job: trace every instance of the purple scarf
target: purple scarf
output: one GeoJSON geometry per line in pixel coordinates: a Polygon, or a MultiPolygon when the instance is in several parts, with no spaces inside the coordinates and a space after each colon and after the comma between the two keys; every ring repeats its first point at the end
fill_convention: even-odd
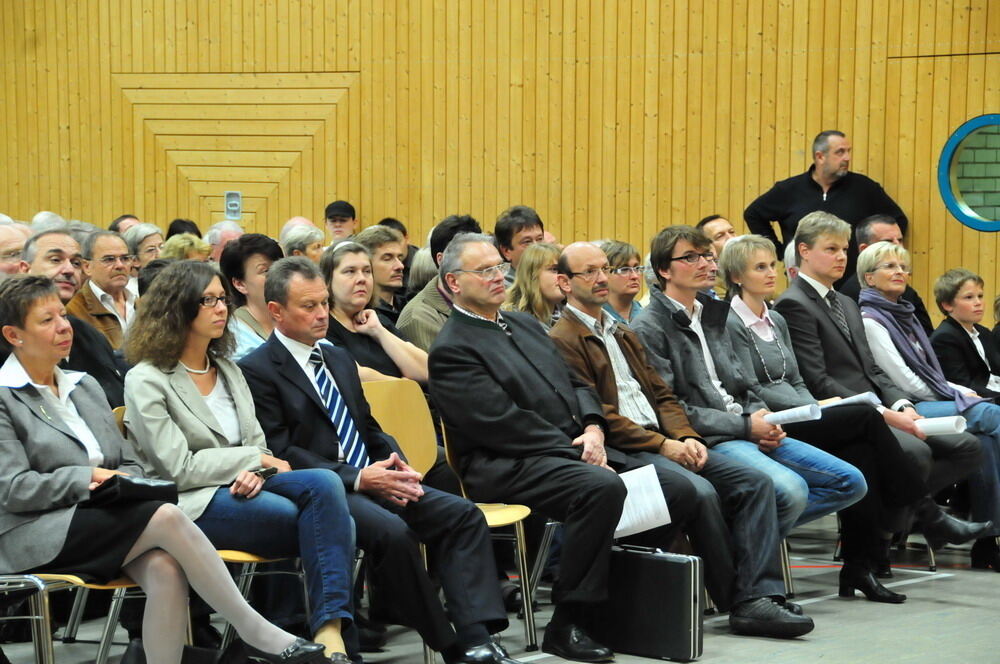
{"type": "Polygon", "coordinates": [[[958,411],[962,412],[985,399],[976,397],[969,397],[949,384],[944,375],[929,339],[914,314],[914,304],[902,299],[893,302],[885,298],[880,292],[873,288],[865,288],[860,292],[859,301],[863,316],[879,323],[888,330],[893,343],[910,370],[925,382],[930,389],[945,400],[955,400],[958,411]],[[922,358],[915,348],[911,340],[915,340],[923,352],[922,358]]]}

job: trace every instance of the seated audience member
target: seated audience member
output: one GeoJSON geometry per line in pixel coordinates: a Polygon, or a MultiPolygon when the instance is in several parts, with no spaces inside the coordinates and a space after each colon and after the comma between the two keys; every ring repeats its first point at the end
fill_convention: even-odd
{"type": "Polygon", "coordinates": [[[790,242],[786,245],[783,254],[783,263],[785,274],[789,284],[798,276],[799,268],[798,270],[796,250],[794,243],[790,242]]]}
{"type": "Polygon", "coordinates": [[[989,330],[980,324],[984,313],[984,280],[978,275],[963,268],[955,268],[945,272],[934,284],[934,294],[938,308],[946,317],[929,338],[946,379],[953,383],[967,386],[979,395],[996,399],[1000,396],[1000,347],[989,330]]]}
{"type": "Polygon", "coordinates": [[[164,259],[175,260],[195,260],[203,262],[208,261],[212,251],[212,247],[198,236],[185,233],[172,236],[167,239],[161,248],[160,257],[164,259]]]}
{"type": "Polygon", "coordinates": [[[292,229],[298,226],[305,226],[316,227],[314,223],[308,218],[301,216],[294,216],[287,220],[283,225],[279,233],[278,242],[282,246],[292,229]]]}
{"type": "Polygon", "coordinates": [[[82,246],[83,270],[88,280],[67,305],[68,312],[94,327],[106,337],[113,349],[118,350],[123,344],[124,334],[132,322],[136,295],[128,288],[133,257],[123,239],[117,234],[107,231],[100,231],[89,235],[82,246]]]}
{"type": "Polygon", "coordinates": [[[544,241],[544,226],[536,210],[520,204],[507,209],[500,214],[494,227],[494,239],[497,247],[505,261],[510,264],[510,269],[505,278],[506,287],[510,288],[514,282],[519,264],[521,255],[532,243],[544,241]]]}
{"type": "Polygon", "coordinates": [[[222,251],[228,243],[236,239],[245,233],[240,224],[234,221],[228,220],[223,220],[212,225],[206,232],[203,239],[211,246],[210,260],[217,263],[222,251]]]}
{"type": "MultiPolygon", "coordinates": [[[[800,270],[798,276],[775,302],[775,309],[785,318],[800,372],[810,393],[817,399],[844,398],[872,391],[883,405],[878,408],[907,455],[916,461],[931,495],[966,477],[976,469],[981,455],[979,440],[969,433],[940,436],[924,436],[914,424],[920,417],[903,391],[875,361],[868,343],[859,308],[851,299],[833,290],[833,285],[843,274],[846,266],[850,229],[847,223],[826,212],[814,212],[800,219],[794,240],[800,270]]],[[[937,548],[946,542],[963,542],[981,535],[985,530],[982,524],[968,524],[944,515],[927,500],[917,504],[916,513],[928,542],[937,548]]],[[[888,560],[880,561],[880,575],[885,576],[888,560]]]]}
{"type": "Polygon", "coordinates": [[[122,237],[125,241],[130,254],[135,257],[133,268],[134,275],[137,276],[139,270],[153,260],[159,258],[163,246],[164,240],[162,233],[159,228],[152,224],[140,223],[130,226],[127,231],[123,232],[122,237]]]}
{"type": "MultiPolygon", "coordinates": [[[[843,567],[840,584],[843,593],[851,596],[855,587],[873,601],[896,603],[903,601],[906,596],[889,591],[880,584],[874,575],[875,568],[889,544],[889,529],[883,515],[921,499],[930,500],[919,468],[906,456],[892,432],[877,410],[867,405],[839,406],[824,410],[820,420],[787,425],[786,430],[858,468],[864,475],[869,490],[861,500],[840,512],[843,567]]],[[[769,310],[767,303],[773,296],[777,277],[774,243],[762,236],[746,234],[727,243],[719,260],[720,272],[731,298],[727,329],[745,373],[755,377],[758,383],[757,393],[770,409],[778,411],[817,403],[799,374],[786,322],[778,312],[769,310]]]]}
{"type": "Polygon", "coordinates": [[[726,244],[737,236],[735,229],[727,219],[718,214],[713,214],[705,217],[697,223],[695,227],[704,234],[709,241],[716,256],[720,256],[723,249],[726,244]]]}
{"type": "Polygon", "coordinates": [[[137,278],[137,286],[139,298],[145,294],[152,282],[160,272],[175,261],[171,259],[155,259],[141,269],[137,278]]]}
{"type": "Polygon", "coordinates": [[[228,358],[234,342],[228,329],[229,297],[220,275],[214,267],[197,261],[181,261],[168,266],[154,281],[145,297],[127,345],[128,358],[135,366],[126,376],[126,424],[149,474],[178,483],[180,507],[206,535],[216,548],[242,550],[269,557],[300,556],[306,574],[311,614],[309,627],[316,641],[347,662],[340,629],[352,620],[351,594],[354,551],[353,528],[341,480],[329,470],[292,470],[287,460],[273,456],[255,416],[253,398],[239,368],[228,358]],[[270,477],[262,471],[273,467],[270,477]]]}
{"type": "Polygon", "coordinates": [[[572,371],[597,393],[608,427],[604,443],[641,463],[654,463],[673,485],[682,484],[682,494],[694,491],[695,507],[689,520],[680,525],[689,536],[695,553],[704,559],[706,587],[719,610],[730,610],[733,629],[740,633],[782,636],[800,635],[811,630],[812,620],[785,609],[784,590],[778,552],[779,540],[773,484],[766,474],[706,448],[668,386],[649,364],[637,334],[605,312],[611,278],[602,270],[612,266],[602,250],[589,243],[570,244],[561,255],[559,284],[567,296],[567,307],[549,334],[572,371]]]}
{"type": "MultiPolygon", "coordinates": [[[[558,269],[557,264],[561,250],[555,245],[541,242],[537,242],[528,247],[521,255],[519,261],[520,270],[513,283],[507,291],[502,309],[506,311],[519,311],[530,315],[540,322],[547,332],[558,319],[565,297],[557,282],[558,269]]],[[[507,264],[505,269],[509,270],[511,265],[507,264]]]]}
{"type": "Polygon", "coordinates": [[[866,337],[876,362],[896,385],[904,391],[917,412],[924,417],[964,416],[968,430],[978,436],[982,449],[982,459],[977,470],[968,477],[972,519],[993,523],[993,528],[983,532],[973,549],[978,560],[988,555],[995,561],[998,557],[996,538],[1000,533],[1000,406],[980,396],[970,387],[949,381],[942,370],[929,339],[914,314],[914,306],[901,298],[910,273],[910,255],[905,249],[889,242],[877,242],[859,253],[857,272],[864,284],[859,298],[866,337]]]}
{"type": "Polygon", "coordinates": [[[430,246],[426,246],[419,249],[414,255],[413,259],[410,264],[410,270],[407,282],[407,291],[406,293],[407,303],[429,283],[436,280],[438,275],[437,267],[431,254],[430,246]]]}
{"type": "Polygon", "coordinates": [[[141,223],[138,217],[132,214],[123,214],[112,221],[108,228],[109,231],[124,235],[125,232],[131,228],[141,223]]]}
{"type": "Polygon", "coordinates": [[[406,246],[406,255],[404,259],[403,285],[401,292],[406,293],[409,289],[409,275],[414,257],[420,248],[409,243],[409,238],[407,228],[400,220],[391,217],[387,217],[378,222],[378,225],[390,228],[400,233],[406,246]]]}
{"type": "MultiPolygon", "coordinates": [[[[431,279],[422,289],[414,295],[404,308],[397,322],[398,329],[415,345],[426,352],[449,317],[451,310],[451,297],[442,276],[435,274],[435,278],[431,279]]],[[[481,232],[481,228],[475,219],[467,215],[452,215],[441,221],[434,229],[429,240],[430,253],[436,267],[440,265],[441,256],[447,246],[456,234],[464,232],[481,232]]]]}
{"type": "Polygon", "coordinates": [[[299,224],[288,229],[283,235],[281,246],[285,256],[304,256],[315,263],[318,263],[323,251],[325,237],[322,230],[312,225],[299,224]]]}
{"type": "Polygon", "coordinates": [[[406,244],[400,232],[386,226],[376,225],[365,229],[355,235],[353,240],[365,247],[371,256],[373,285],[373,308],[395,324],[406,301],[404,294],[404,273],[406,253],[406,244]]]}
{"type": "MultiPolygon", "coordinates": [[[[79,244],[65,231],[47,231],[31,237],[25,246],[20,267],[24,273],[51,278],[64,305],[71,301],[82,283],[82,261],[79,244]]],[[[60,363],[60,368],[84,372],[96,379],[105,393],[109,405],[113,408],[124,405],[124,373],[128,368],[117,356],[104,336],[93,327],[75,316],[66,315],[73,329],[73,344],[69,353],[60,363]]],[[[6,358],[6,353],[0,350],[0,355],[6,358]]]]}
{"type": "Polygon", "coordinates": [[[650,261],[659,283],[649,302],[632,323],[658,370],[684,405],[694,427],[715,451],[767,473],[774,482],[781,538],[787,537],[793,527],[850,506],[864,496],[866,487],[862,474],[851,465],[799,439],[788,437],[782,427],[768,423],[763,417],[770,411],[757,394],[757,380],[743,371],[726,329],[729,304],[706,296],[703,290],[715,280],[715,259],[709,240],[691,226],[671,226],[660,231],[651,242],[650,261]]]}
{"type": "Polygon", "coordinates": [[[636,300],[641,288],[644,269],[642,265],[639,252],[633,245],[623,242],[611,240],[603,243],[601,247],[609,261],[610,269],[608,276],[608,300],[603,306],[603,310],[616,321],[627,325],[643,306],[636,300]]]}
{"type": "MultiPolygon", "coordinates": [[[[899,246],[903,245],[903,232],[896,219],[888,215],[878,214],[863,219],[854,229],[854,235],[859,252],[876,242],[887,241],[899,246]]],[[[902,299],[914,305],[914,313],[927,335],[931,334],[934,328],[924,303],[917,292],[908,283],[902,299]]],[[[855,278],[844,279],[838,290],[856,302],[862,288],[859,280],[855,278]]]]}
{"type": "Polygon", "coordinates": [[[330,291],[330,317],[326,338],[332,343],[342,347],[362,366],[371,368],[387,376],[409,378],[425,384],[427,380],[427,353],[406,340],[386,316],[370,308],[373,289],[371,258],[364,246],[354,241],[343,241],[326,249],[320,262],[320,269],[330,291]]]}
{"type": "MultiPolygon", "coordinates": [[[[479,510],[468,500],[422,485],[420,476],[407,465],[393,439],[382,431],[370,413],[352,358],[345,350],[323,342],[329,321],[327,284],[314,264],[301,258],[286,258],[272,265],[265,284],[265,295],[276,326],[268,341],[240,362],[255,399],[257,417],[276,453],[286,456],[298,468],[329,468],[341,476],[356,526],[357,543],[372,563],[373,605],[388,613],[378,617],[416,629],[427,644],[445,655],[446,662],[511,662],[488,635],[504,630],[507,622],[494,569],[488,529],[479,510]],[[428,545],[433,576],[440,581],[448,607],[447,615],[420,557],[418,540],[428,545]]],[[[338,247],[360,245],[341,243],[338,247]]]]}
{"type": "Polygon", "coordinates": [[[168,240],[175,235],[182,234],[192,234],[201,239],[202,234],[197,224],[191,220],[180,218],[176,218],[169,224],[165,238],[168,240]]]}
{"type": "Polygon", "coordinates": [[[40,211],[33,216],[31,223],[31,230],[33,234],[42,232],[47,230],[60,229],[65,228],[68,224],[67,220],[55,213],[50,211],[40,211]]]}
{"type": "Polygon", "coordinates": [[[271,625],[246,604],[212,544],[177,506],[159,501],[131,501],[98,507],[87,504],[92,492],[115,475],[143,476],[130,445],[123,440],[100,387],[87,374],[63,371],[58,365],[70,352],[74,334],[54,283],[46,277],[23,275],[0,282],[0,344],[12,352],[0,369],[0,420],[5,460],[0,473],[0,519],[6,526],[0,536],[0,573],[37,572],[76,574],[104,583],[124,574],[139,584],[149,599],[143,621],[145,661],[158,664],[180,662],[186,635],[188,584],[235,627],[251,655],[268,662],[305,662],[318,660],[323,650],[271,625]],[[55,426],[38,419],[40,409],[55,426]]]}
{"type": "Polygon", "coordinates": [[[268,270],[273,263],[283,257],[281,247],[272,239],[263,234],[252,233],[244,235],[229,243],[220,256],[219,267],[230,286],[236,307],[229,325],[235,339],[235,349],[230,359],[237,361],[266,341],[273,329],[273,322],[264,300],[264,284],[268,270]]]}
{"type": "Polygon", "coordinates": [[[339,200],[331,203],[325,209],[326,230],[331,240],[331,245],[341,240],[351,237],[357,230],[358,223],[355,208],[347,201],[339,200]]]}
{"type": "Polygon", "coordinates": [[[17,274],[20,270],[21,254],[27,238],[14,223],[9,224],[0,224],[0,276],[17,274]]]}

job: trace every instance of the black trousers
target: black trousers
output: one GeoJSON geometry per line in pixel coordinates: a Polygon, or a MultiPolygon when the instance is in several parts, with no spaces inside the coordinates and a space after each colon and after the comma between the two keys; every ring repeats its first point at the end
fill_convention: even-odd
{"type": "Polygon", "coordinates": [[[419,500],[402,507],[354,491],[347,494],[348,505],[355,522],[357,546],[365,551],[370,567],[374,609],[380,613],[373,618],[411,627],[435,650],[440,651],[456,643],[455,629],[478,623],[484,624],[490,633],[501,632],[508,624],[498,583],[489,530],[480,510],[469,500],[425,486],[425,493],[419,500]],[[440,582],[448,607],[447,614],[438,597],[438,590],[425,569],[419,552],[418,541],[427,545],[432,575],[440,582]]]}
{"type": "Polygon", "coordinates": [[[695,490],[696,504],[690,518],[680,525],[688,535],[695,553],[703,559],[706,588],[719,610],[725,611],[735,604],[760,597],[785,595],[778,551],[779,539],[774,487],[771,478],[765,473],[709,449],[705,466],[696,474],[659,454],[651,452],[636,452],[631,454],[641,463],[653,463],[660,470],[674,477],[676,483],[688,484],[695,490]]]}
{"type": "Polygon", "coordinates": [[[784,427],[790,436],[807,442],[857,467],[862,472],[869,489],[862,499],[840,512],[841,524],[842,555],[845,561],[864,564],[874,561],[878,556],[881,537],[892,512],[919,499],[928,493],[924,474],[913,458],[906,454],[895,434],[897,430],[888,426],[878,411],[868,406],[858,405],[825,409],[821,420],[791,424],[784,427]]]}

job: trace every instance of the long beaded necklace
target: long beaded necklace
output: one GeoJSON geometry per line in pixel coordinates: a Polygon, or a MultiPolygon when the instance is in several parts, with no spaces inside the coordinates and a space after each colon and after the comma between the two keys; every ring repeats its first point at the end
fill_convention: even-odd
{"type": "Polygon", "coordinates": [[[782,364],[782,371],[778,379],[774,379],[771,375],[768,369],[767,364],[756,342],[756,332],[748,328],[749,337],[756,353],[760,361],[769,384],[774,384],[786,381],[787,371],[787,363],[785,353],[779,336],[772,327],[772,332],[774,335],[774,340],[781,356],[782,364]]]}

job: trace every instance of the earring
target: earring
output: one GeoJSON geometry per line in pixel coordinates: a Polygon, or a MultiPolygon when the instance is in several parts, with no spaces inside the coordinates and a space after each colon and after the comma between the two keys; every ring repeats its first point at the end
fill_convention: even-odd
{"type": "Polygon", "coordinates": [[[18,342],[19,344],[23,344],[24,342],[23,340],[19,339],[18,342]]]}

